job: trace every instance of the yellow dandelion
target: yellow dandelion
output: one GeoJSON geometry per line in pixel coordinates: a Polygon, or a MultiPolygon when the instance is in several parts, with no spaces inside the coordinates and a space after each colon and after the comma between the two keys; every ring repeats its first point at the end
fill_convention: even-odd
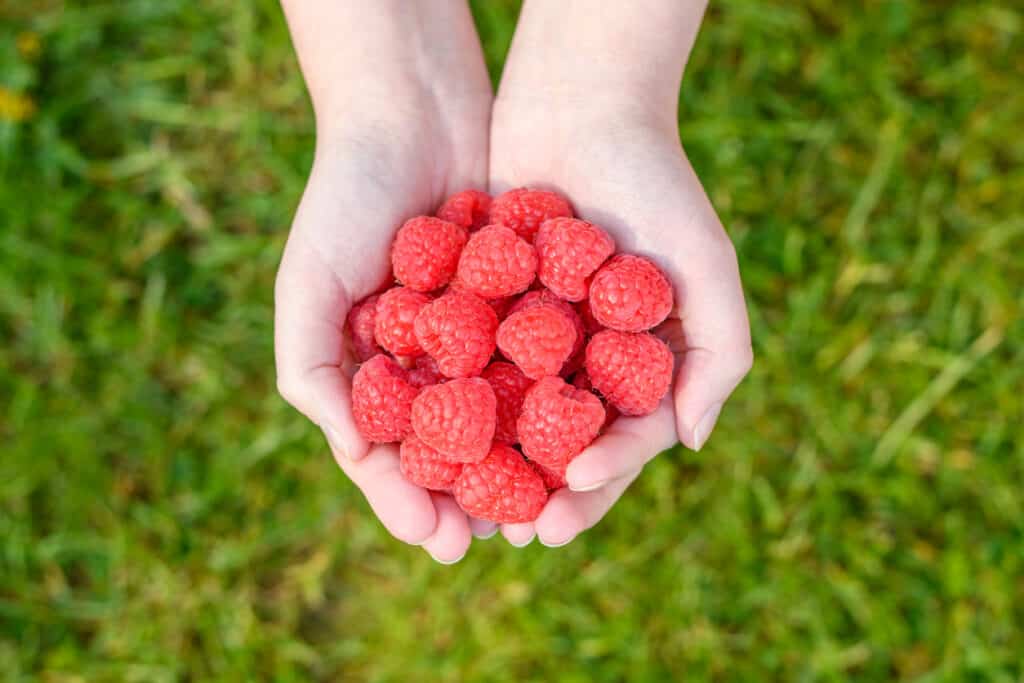
{"type": "Polygon", "coordinates": [[[32,99],[24,95],[0,86],[0,119],[3,119],[14,122],[19,122],[27,119],[35,112],[36,108],[35,104],[32,99]]]}
{"type": "Polygon", "coordinates": [[[16,45],[17,49],[22,56],[27,59],[32,59],[38,55],[41,50],[41,42],[38,34],[31,32],[22,32],[16,38],[16,45]]]}

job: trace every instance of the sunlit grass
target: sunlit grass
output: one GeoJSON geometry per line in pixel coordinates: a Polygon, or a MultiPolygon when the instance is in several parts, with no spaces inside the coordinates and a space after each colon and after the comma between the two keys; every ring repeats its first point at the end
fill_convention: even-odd
{"type": "MultiPolygon", "coordinates": [[[[1007,3],[715,1],[693,56],[681,98],[680,130],[690,157],[739,247],[758,359],[702,453],[672,451],[655,461],[603,524],[563,549],[514,549],[496,539],[476,543],[463,563],[447,568],[389,538],[330,459],[316,431],[274,394],[271,297],[274,269],[312,157],[312,118],[279,9],[271,0],[0,3],[0,679],[6,681],[362,680],[385,681],[847,680],[1012,681],[1024,676],[1024,439],[1024,288],[1024,15],[1007,3]]],[[[515,4],[479,1],[475,7],[492,73],[497,75],[514,26],[515,4]]]]}

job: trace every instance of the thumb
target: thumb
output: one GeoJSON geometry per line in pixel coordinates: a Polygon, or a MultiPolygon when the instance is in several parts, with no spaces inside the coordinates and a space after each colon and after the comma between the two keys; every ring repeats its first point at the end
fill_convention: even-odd
{"type": "Polygon", "coordinates": [[[681,441],[693,450],[699,450],[709,438],[724,403],[752,366],[753,358],[749,326],[735,250],[723,232],[698,249],[683,275],[684,299],[678,304],[684,339],[684,355],[675,381],[674,402],[678,434],[681,441]]]}
{"type": "Polygon", "coordinates": [[[345,321],[350,305],[349,296],[332,272],[298,240],[289,239],[275,285],[275,351],[278,390],[285,399],[320,427],[335,450],[353,460],[360,460],[368,452],[368,444],[357,430],[351,407],[351,384],[346,370],[348,363],[343,335],[345,321]]]}

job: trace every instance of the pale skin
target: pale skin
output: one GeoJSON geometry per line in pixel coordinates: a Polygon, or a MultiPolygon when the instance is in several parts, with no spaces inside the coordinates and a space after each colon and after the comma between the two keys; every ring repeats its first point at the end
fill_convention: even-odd
{"type": "Polygon", "coordinates": [[[448,495],[425,491],[406,482],[398,470],[397,447],[366,444],[354,427],[349,399],[351,362],[344,354],[343,325],[350,306],[386,282],[390,239],[405,218],[430,213],[447,195],[467,187],[489,188],[495,194],[515,186],[550,187],[570,197],[580,217],[605,226],[622,250],[651,256],[674,281],[677,311],[657,332],[677,351],[678,373],[672,393],[650,417],[622,418],[569,465],[568,488],[555,493],[535,523],[502,526],[501,533],[512,544],[523,547],[535,537],[548,546],[564,545],[599,521],[653,456],[679,441],[697,450],[708,440],[723,403],[752,365],[749,328],[734,249],[679,144],[676,107],[679,83],[703,15],[704,3],[667,0],[616,3],[593,0],[526,0],[497,97],[493,97],[469,9],[460,0],[376,1],[283,0],[284,7],[317,117],[317,156],[282,259],[276,285],[275,342],[279,388],[284,397],[323,429],[336,461],[359,488],[385,527],[399,540],[422,546],[438,562],[450,563],[463,558],[473,538],[494,534],[494,524],[467,518],[448,495]]]}

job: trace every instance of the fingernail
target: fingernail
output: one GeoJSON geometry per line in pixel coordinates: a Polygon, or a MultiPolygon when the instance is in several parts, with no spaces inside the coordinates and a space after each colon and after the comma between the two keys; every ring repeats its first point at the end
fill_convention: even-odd
{"type": "Polygon", "coordinates": [[[715,425],[722,408],[722,403],[720,402],[712,405],[698,422],[693,431],[693,442],[695,451],[699,451],[706,442],[710,435],[715,425]]]}
{"type": "Polygon", "coordinates": [[[558,543],[548,543],[542,540],[540,541],[543,546],[550,548],[555,548],[562,547],[568,544],[573,540],[574,540],[575,536],[558,543]]]}
{"type": "Polygon", "coordinates": [[[348,459],[351,459],[351,457],[346,449],[341,444],[341,440],[336,430],[329,425],[325,424],[322,428],[328,442],[332,449],[337,453],[348,459]]]}
{"type": "Polygon", "coordinates": [[[442,565],[446,565],[446,566],[455,564],[462,560],[465,556],[465,553],[457,558],[448,561],[438,558],[428,551],[428,553],[434,561],[442,565]]]}
{"type": "Polygon", "coordinates": [[[510,545],[517,548],[523,548],[529,545],[535,539],[536,534],[532,534],[526,541],[520,544],[515,543],[509,540],[510,545]]]}
{"type": "Polygon", "coordinates": [[[498,528],[496,526],[486,533],[473,532],[474,537],[481,540],[486,540],[494,536],[498,532],[498,528]]]}
{"type": "Polygon", "coordinates": [[[577,492],[587,492],[595,490],[605,485],[608,480],[604,479],[593,483],[580,486],[569,486],[570,490],[577,492]]]}

